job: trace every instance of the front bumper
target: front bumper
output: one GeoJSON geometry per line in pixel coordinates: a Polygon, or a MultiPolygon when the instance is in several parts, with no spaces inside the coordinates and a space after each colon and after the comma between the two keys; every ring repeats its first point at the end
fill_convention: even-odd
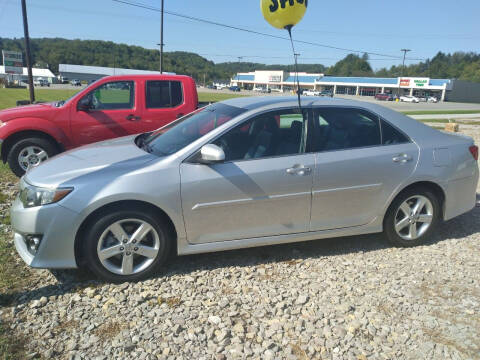
{"type": "Polygon", "coordinates": [[[76,221],[78,214],[57,204],[52,204],[44,206],[29,208],[24,208],[23,205],[17,197],[11,209],[11,221],[14,232],[14,241],[18,253],[25,262],[30,266],[36,268],[77,268],[75,257],[74,243],[77,226],[76,221]],[[37,252],[33,256],[28,250],[25,240],[25,236],[31,234],[39,234],[43,236],[37,252]]]}

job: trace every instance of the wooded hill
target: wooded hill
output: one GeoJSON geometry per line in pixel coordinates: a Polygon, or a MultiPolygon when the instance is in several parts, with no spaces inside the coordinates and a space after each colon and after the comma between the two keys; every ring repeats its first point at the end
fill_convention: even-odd
{"type": "MultiPolygon", "coordinates": [[[[62,63],[71,64],[126,68],[149,70],[159,70],[159,51],[140,47],[99,40],[71,40],[59,38],[40,38],[31,40],[33,62],[36,67],[49,67],[54,73],[58,73],[58,64],[62,63]]],[[[195,53],[177,51],[175,52],[166,52],[164,58],[164,71],[189,75],[195,78],[198,83],[217,81],[228,81],[235,73],[257,70],[280,70],[293,71],[293,65],[268,65],[250,62],[235,62],[215,63],[195,53]]],[[[480,82],[480,54],[469,52],[458,52],[451,54],[445,54],[440,52],[434,57],[424,62],[407,66],[404,76],[422,76],[434,78],[456,78],[471,81],[480,82]]],[[[402,65],[394,66],[374,71],[368,60],[368,55],[359,56],[350,54],[331,67],[326,67],[321,64],[299,64],[299,71],[341,76],[361,76],[396,77],[402,75],[402,65]]],[[[0,50],[24,51],[24,42],[22,38],[16,39],[0,38],[0,50]]]]}

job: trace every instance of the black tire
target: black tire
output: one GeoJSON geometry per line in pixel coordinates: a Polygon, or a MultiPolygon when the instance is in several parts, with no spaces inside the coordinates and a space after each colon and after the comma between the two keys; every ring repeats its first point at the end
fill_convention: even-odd
{"type": "Polygon", "coordinates": [[[99,215],[89,226],[90,230],[86,232],[85,238],[83,240],[83,256],[89,269],[100,278],[108,282],[116,283],[127,282],[131,282],[143,280],[155,274],[159,269],[167,260],[173,241],[173,236],[169,225],[164,221],[154,216],[146,209],[140,208],[130,210],[122,209],[112,211],[99,215]],[[97,251],[97,247],[103,233],[109,226],[118,221],[127,219],[136,219],[144,221],[151,225],[157,233],[159,238],[160,244],[158,253],[156,257],[150,265],[140,272],[129,275],[123,275],[117,274],[107,269],[100,261],[97,251]]]}
{"type": "Polygon", "coordinates": [[[394,200],[388,210],[384,222],[384,233],[390,243],[395,246],[402,247],[411,247],[421,245],[428,242],[434,232],[441,221],[441,214],[442,208],[439,200],[433,191],[425,187],[418,186],[401,192],[394,200]],[[397,234],[395,227],[396,216],[399,208],[404,202],[415,196],[424,196],[431,202],[433,210],[432,220],[427,230],[420,236],[414,240],[406,240],[397,234]]]}
{"type": "Polygon", "coordinates": [[[59,152],[56,144],[45,138],[37,137],[30,137],[17,140],[11,147],[7,155],[7,162],[9,166],[12,171],[16,176],[20,177],[24,175],[26,171],[22,167],[19,162],[18,158],[20,153],[28,147],[33,146],[37,147],[43,150],[48,154],[48,159],[55,155],[59,152]]]}

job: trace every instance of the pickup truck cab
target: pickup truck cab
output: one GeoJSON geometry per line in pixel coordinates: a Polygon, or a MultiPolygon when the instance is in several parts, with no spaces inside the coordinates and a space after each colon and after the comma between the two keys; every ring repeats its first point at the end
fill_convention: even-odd
{"type": "Polygon", "coordinates": [[[49,103],[43,103],[13,108],[0,111],[0,133],[1,157],[4,163],[8,162],[11,169],[17,176],[22,176],[29,168],[37,165],[60,152],[78,147],[83,145],[113,138],[152,131],[161,127],[195,110],[199,104],[195,81],[191,77],[176,75],[126,75],[105,77],[97,81],[67,100],[49,103]]]}

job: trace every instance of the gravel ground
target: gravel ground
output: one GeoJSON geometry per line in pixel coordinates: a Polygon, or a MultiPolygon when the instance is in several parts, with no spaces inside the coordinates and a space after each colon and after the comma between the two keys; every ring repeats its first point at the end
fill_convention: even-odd
{"type": "MultiPolygon", "coordinates": [[[[407,249],[390,248],[381,235],[359,236],[175,258],[157,278],[134,284],[111,285],[96,281],[90,274],[78,271],[63,271],[53,274],[45,270],[32,270],[31,287],[18,294],[13,304],[0,310],[2,320],[10,324],[13,333],[24,338],[30,358],[89,359],[228,359],[233,358],[286,359],[480,359],[480,274],[478,267],[480,256],[480,206],[470,212],[441,225],[435,237],[425,246],[407,249]]],[[[15,184],[2,184],[2,192],[13,197],[15,184]]],[[[480,142],[480,131],[469,129],[467,133],[480,142]]],[[[0,208],[0,215],[4,215],[9,205],[4,203],[0,208]]],[[[1,225],[0,232],[11,232],[7,225],[1,225]]]]}

